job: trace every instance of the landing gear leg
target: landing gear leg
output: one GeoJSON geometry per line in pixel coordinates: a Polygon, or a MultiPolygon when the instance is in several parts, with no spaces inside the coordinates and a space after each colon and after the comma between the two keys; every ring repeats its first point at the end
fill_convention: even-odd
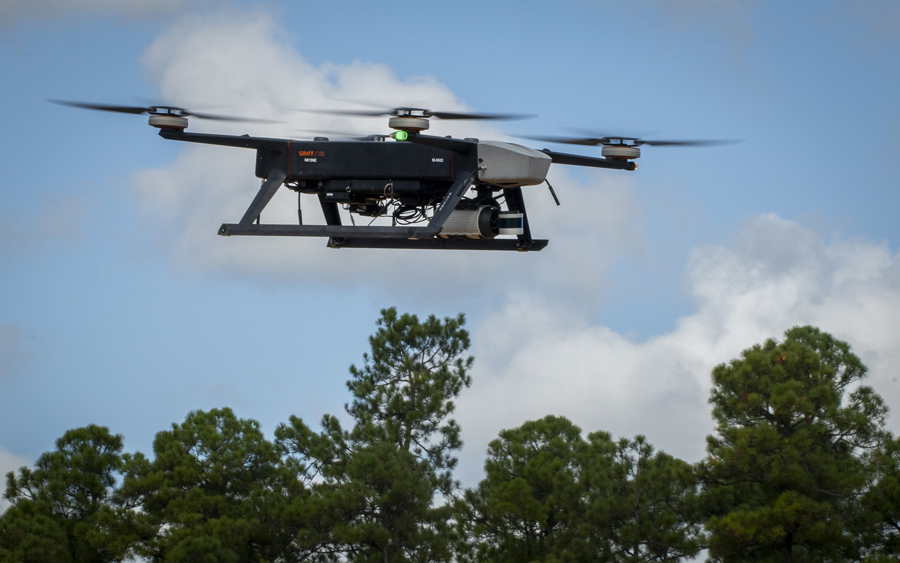
{"type": "Polygon", "coordinates": [[[509,211],[514,212],[522,213],[523,225],[523,234],[517,236],[518,240],[518,249],[521,251],[527,251],[531,249],[534,244],[531,234],[525,206],[524,199],[521,188],[508,188],[503,190],[507,205],[509,211]]]}

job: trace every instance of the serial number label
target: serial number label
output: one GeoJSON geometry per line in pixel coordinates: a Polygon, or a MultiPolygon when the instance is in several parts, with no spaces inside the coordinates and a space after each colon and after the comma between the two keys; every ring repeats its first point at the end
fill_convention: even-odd
{"type": "Polygon", "coordinates": [[[304,161],[307,162],[317,162],[317,159],[315,158],[304,158],[304,161]]]}
{"type": "Polygon", "coordinates": [[[433,158],[430,160],[434,163],[442,163],[444,162],[444,158],[433,158]]]}

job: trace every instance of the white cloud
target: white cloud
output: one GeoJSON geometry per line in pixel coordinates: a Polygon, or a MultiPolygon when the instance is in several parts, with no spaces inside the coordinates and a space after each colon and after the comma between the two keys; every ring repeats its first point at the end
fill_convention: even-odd
{"type": "MultiPolygon", "coordinates": [[[[570,417],[586,431],[607,430],[616,435],[646,434],[655,446],[692,462],[703,457],[705,436],[713,431],[708,402],[711,368],[738,356],[741,351],[770,337],[780,339],[789,327],[811,323],[849,343],[870,369],[869,382],[896,412],[900,407],[900,384],[897,379],[900,356],[900,256],[892,254],[886,244],[858,239],[838,239],[828,242],[798,224],[767,214],[745,223],[733,245],[698,247],[693,252],[686,270],[687,288],[696,305],[696,312],[679,320],[674,330],[636,344],[606,327],[591,325],[577,308],[549,305],[528,294],[511,300],[472,331],[477,363],[475,384],[460,400],[458,417],[467,443],[464,466],[468,472],[479,466],[486,444],[501,430],[550,413],[570,417]]],[[[479,479],[480,472],[463,476],[468,481],[479,479]]],[[[895,431],[900,430],[900,418],[890,421],[895,431]]]]}
{"type": "Polygon", "coordinates": [[[208,3],[208,0],[4,0],[0,5],[0,27],[28,20],[62,19],[74,16],[104,14],[112,14],[131,18],[142,17],[156,17],[160,15],[173,13],[192,4],[208,3]]]}
{"type": "MultiPolygon", "coordinates": [[[[0,475],[4,476],[5,483],[5,475],[10,472],[18,471],[19,467],[30,466],[32,462],[27,458],[15,455],[11,453],[4,448],[0,446],[0,475]]],[[[0,516],[9,508],[10,503],[0,495],[0,516]]]]}
{"type": "Polygon", "coordinates": [[[20,329],[14,325],[0,325],[0,381],[12,376],[25,362],[28,356],[24,344],[24,339],[20,329]]]}
{"type": "MultiPolygon", "coordinates": [[[[638,213],[626,172],[594,171],[588,184],[571,180],[564,169],[552,169],[551,180],[565,205],[557,209],[545,187],[533,186],[526,196],[535,238],[551,238],[551,245],[539,254],[408,251],[332,250],[325,248],[325,239],[223,238],[216,234],[220,223],[238,221],[258,189],[260,181],[253,176],[255,151],[234,148],[187,145],[172,166],[138,173],[133,182],[163,247],[172,251],[182,263],[205,270],[294,281],[360,286],[389,291],[401,285],[431,295],[438,286],[454,295],[484,289],[497,294],[534,285],[570,292],[588,301],[594,300],[607,267],[620,256],[641,249],[638,213]]],[[[293,111],[299,109],[354,107],[344,100],[370,100],[392,105],[425,104],[434,109],[449,111],[469,110],[447,87],[428,77],[400,79],[385,65],[362,64],[312,66],[279,39],[281,31],[270,17],[225,13],[213,17],[181,19],[147,49],[142,62],[164,98],[186,106],[222,107],[235,114],[280,119],[289,124],[251,126],[226,122],[192,122],[191,130],[234,132],[287,138],[297,129],[365,133],[388,132],[384,118],[357,118],[293,111]]],[[[461,137],[500,138],[499,132],[476,122],[434,121],[433,132],[461,137]]],[[[263,213],[263,222],[296,222],[296,194],[283,188],[263,213]]],[[[316,198],[304,196],[304,218],[309,222],[324,222],[316,198]]]]}

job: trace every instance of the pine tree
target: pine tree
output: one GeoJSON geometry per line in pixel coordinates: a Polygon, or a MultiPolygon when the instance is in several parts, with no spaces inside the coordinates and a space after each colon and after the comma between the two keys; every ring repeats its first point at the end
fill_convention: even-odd
{"type": "Polygon", "coordinates": [[[120,560],[130,553],[130,511],[114,501],[115,484],[123,465],[122,455],[123,439],[121,435],[114,435],[105,427],[91,425],[67,431],[56,443],[56,450],[41,454],[33,470],[23,467],[18,474],[8,473],[5,497],[13,504],[0,519],[0,555],[3,561],[20,562],[55,561],[77,563],[105,563],[120,560]]]}
{"type": "Polygon", "coordinates": [[[448,560],[449,548],[446,532],[450,506],[436,506],[437,499],[454,491],[452,471],[457,461],[452,453],[462,446],[457,423],[449,418],[454,410],[454,398],[472,382],[468,373],[474,359],[461,357],[470,345],[463,315],[442,320],[430,315],[423,323],[413,314],[398,315],[395,308],[382,310],[376,333],[369,340],[371,350],[361,367],[350,366],[351,379],[346,383],[354,398],[345,408],[354,423],[351,430],[344,430],[336,417],[327,415],[322,420],[322,433],[313,432],[299,417],[276,429],[277,442],[290,457],[293,469],[314,490],[310,505],[315,525],[305,533],[308,544],[320,546],[320,552],[325,558],[380,562],[448,560]]]}
{"type": "Polygon", "coordinates": [[[287,560],[299,525],[291,525],[292,520],[287,514],[290,502],[302,502],[305,490],[282,472],[276,447],[264,437],[256,421],[237,418],[229,408],[190,412],[185,421],[157,434],[153,446],[155,456],[152,462],[142,454],[126,455],[126,474],[120,496],[139,508],[141,531],[140,551],[143,556],[174,562],[200,560],[218,563],[287,560]]]}
{"type": "Polygon", "coordinates": [[[627,563],[677,561],[697,556],[703,544],[702,519],[698,504],[698,483],[692,466],[661,451],[656,452],[643,435],[630,440],[624,438],[613,442],[607,432],[595,432],[588,436],[588,445],[582,457],[582,479],[584,483],[586,508],[582,528],[582,535],[589,540],[589,560],[627,563]]]}
{"type": "Polygon", "coordinates": [[[580,428],[563,417],[548,416],[540,420],[527,422],[520,427],[501,431],[500,436],[489,444],[485,466],[486,477],[475,489],[466,491],[465,502],[459,504],[460,521],[469,540],[463,548],[463,558],[472,561],[492,561],[500,563],[565,560],[578,560],[577,555],[583,553],[584,536],[578,532],[584,514],[583,491],[580,482],[579,454],[585,447],[580,428]]]}
{"type": "Polygon", "coordinates": [[[860,384],[867,370],[848,345],[813,327],[797,327],[786,332],[784,342],[767,341],[742,352],[741,358],[714,368],[711,400],[718,435],[708,438],[708,456],[703,467],[707,488],[705,496],[711,515],[706,525],[712,536],[708,554],[715,561],[840,561],[852,556],[859,545],[851,523],[859,509],[857,500],[868,480],[868,469],[862,454],[877,447],[884,439],[884,420],[887,410],[881,398],[868,387],[860,384]]]}

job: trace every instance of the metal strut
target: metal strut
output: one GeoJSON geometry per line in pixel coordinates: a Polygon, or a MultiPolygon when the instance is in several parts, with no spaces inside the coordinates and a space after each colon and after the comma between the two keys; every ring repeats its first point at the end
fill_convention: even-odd
{"type": "Polygon", "coordinates": [[[271,171],[245,213],[239,224],[243,226],[251,225],[255,221],[257,221],[263,209],[269,202],[287,178],[287,173],[282,170],[277,169],[271,171]]]}
{"type": "MultiPolygon", "coordinates": [[[[476,178],[477,170],[461,175],[449,188],[428,225],[424,227],[396,227],[378,226],[366,227],[346,226],[340,225],[340,219],[334,204],[327,204],[320,195],[328,225],[252,224],[288,176],[283,170],[273,170],[262,186],[239,224],[223,224],[218,231],[221,236],[244,235],[271,236],[300,236],[362,239],[369,238],[396,239],[427,239],[433,237],[439,233],[444,223],[476,178]]],[[[335,240],[336,245],[340,245],[340,240],[335,240]]]]}
{"type": "Polygon", "coordinates": [[[523,234],[517,235],[518,241],[518,250],[523,251],[533,250],[536,242],[532,238],[527,216],[523,194],[521,188],[508,188],[503,190],[504,196],[509,210],[522,213],[523,225],[523,234]]]}

